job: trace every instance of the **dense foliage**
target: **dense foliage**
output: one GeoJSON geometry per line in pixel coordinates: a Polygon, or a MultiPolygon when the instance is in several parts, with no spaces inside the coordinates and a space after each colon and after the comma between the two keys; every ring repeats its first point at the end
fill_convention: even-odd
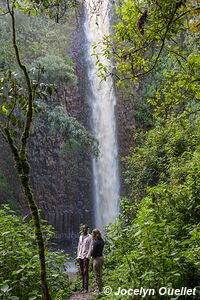
{"type": "Polygon", "coordinates": [[[80,123],[73,117],[69,115],[63,105],[58,105],[53,108],[44,103],[38,102],[37,107],[38,113],[35,119],[35,131],[43,124],[49,124],[48,132],[49,136],[55,137],[59,137],[59,141],[63,141],[60,145],[60,154],[67,154],[68,152],[85,151],[85,150],[91,154],[97,157],[99,152],[98,147],[98,143],[94,136],[80,123]]]}
{"type": "MultiPolygon", "coordinates": [[[[11,300],[24,299],[30,300],[41,299],[39,266],[39,260],[33,230],[33,226],[32,221],[27,221],[21,216],[17,216],[7,205],[0,208],[0,229],[1,233],[0,246],[0,253],[1,257],[0,268],[0,297],[5,300],[7,299],[11,300]]],[[[53,299],[67,299],[69,294],[69,281],[67,276],[66,269],[69,257],[61,251],[53,251],[49,249],[51,242],[51,238],[53,235],[53,229],[43,221],[43,232],[46,248],[46,258],[48,269],[47,278],[53,299]]]]}
{"type": "Polygon", "coordinates": [[[199,247],[200,229],[199,223],[200,217],[199,203],[200,185],[199,147],[200,137],[200,125],[199,120],[191,124],[182,117],[178,120],[172,119],[166,123],[165,127],[159,126],[147,133],[144,141],[137,148],[133,149],[126,161],[128,168],[126,176],[130,189],[130,198],[125,198],[122,203],[122,212],[118,222],[108,233],[109,246],[106,266],[109,282],[116,290],[119,285],[126,288],[144,286],[157,289],[162,286],[171,286],[178,288],[185,286],[194,288],[199,285],[200,275],[199,247]]]}
{"type": "MultiPolygon", "coordinates": [[[[73,65],[72,61],[67,53],[70,43],[70,28],[69,23],[56,23],[52,20],[42,15],[39,17],[33,15],[29,16],[21,12],[16,11],[16,25],[17,39],[20,51],[20,55],[24,62],[32,71],[32,75],[34,78],[34,72],[37,76],[37,68],[40,67],[44,69],[44,73],[42,79],[43,81],[56,84],[60,84],[67,83],[71,80],[75,80],[73,65]]],[[[0,17],[0,39],[2,46],[0,50],[0,69],[11,69],[17,73],[20,72],[19,67],[16,61],[14,51],[12,44],[11,26],[9,16],[0,17]]],[[[34,79],[37,79],[36,75],[34,79]]]]}
{"type": "Polygon", "coordinates": [[[106,66],[101,63],[99,54],[103,54],[109,59],[113,56],[115,63],[115,68],[111,73],[117,77],[120,82],[125,79],[134,80],[152,71],[161,61],[162,57],[161,55],[164,50],[169,54],[174,53],[180,56],[180,40],[174,40],[175,34],[179,35],[185,32],[188,28],[188,20],[190,23],[189,28],[194,31],[198,30],[199,22],[195,17],[199,11],[198,1],[185,0],[175,1],[156,0],[152,1],[147,0],[141,1],[133,0],[123,1],[117,2],[116,12],[117,20],[116,18],[115,33],[110,36],[104,36],[103,41],[104,47],[100,47],[102,52],[98,53],[99,48],[94,47],[96,49],[97,63],[102,73],[110,71],[106,69],[106,66]]]}
{"type": "MultiPolygon", "coordinates": [[[[117,18],[114,35],[104,37],[104,54],[108,57],[112,54],[117,67],[111,72],[117,79],[119,86],[126,86],[126,91],[132,86],[137,85],[138,92],[135,101],[136,131],[134,138],[136,146],[131,149],[128,156],[123,159],[125,171],[125,178],[129,191],[129,195],[122,199],[119,220],[107,230],[107,244],[105,270],[105,285],[109,285],[115,293],[119,287],[128,289],[144,287],[156,289],[156,295],[150,299],[167,299],[171,297],[160,297],[158,291],[161,286],[176,288],[186,287],[197,288],[196,295],[187,297],[191,299],[199,299],[200,262],[198,253],[200,249],[200,153],[200,115],[199,72],[200,68],[198,18],[199,5],[197,1],[121,1],[117,7],[117,18]]],[[[104,73],[109,71],[101,67],[100,56],[96,53],[100,71],[104,73]]],[[[109,299],[120,299],[120,296],[112,294],[109,299]]],[[[121,295],[121,299],[129,299],[131,296],[121,295]]]]}

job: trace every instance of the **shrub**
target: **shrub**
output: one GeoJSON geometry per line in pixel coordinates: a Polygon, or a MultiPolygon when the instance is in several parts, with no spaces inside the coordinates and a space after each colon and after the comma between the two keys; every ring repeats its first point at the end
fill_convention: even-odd
{"type": "MultiPolygon", "coordinates": [[[[0,246],[0,254],[1,258],[0,265],[0,295],[3,299],[24,300],[28,300],[41,299],[40,288],[40,275],[39,260],[35,240],[32,223],[31,221],[27,222],[25,220],[22,216],[18,216],[5,204],[0,210],[0,229],[1,233],[0,246]]],[[[57,251],[53,252],[46,248],[47,274],[47,278],[53,299],[55,299],[59,294],[63,296],[58,299],[67,299],[69,292],[69,280],[65,268],[68,261],[69,257],[61,251],[57,251]]],[[[43,221],[43,230],[45,237],[45,241],[46,247],[50,244],[50,239],[53,233],[52,227],[43,221]]]]}

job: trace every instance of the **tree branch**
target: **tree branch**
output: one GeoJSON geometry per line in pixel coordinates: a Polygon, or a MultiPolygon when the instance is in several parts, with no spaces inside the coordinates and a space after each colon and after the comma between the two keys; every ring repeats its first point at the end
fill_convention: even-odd
{"type": "Polygon", "coordinates": [[[200,10],[200,7],[196,7],[196,8],[189,10],[188,10],[184,12],[175,19],[174,18],[174,22],[175,22],[187,14],[193,12],[193,11],[197,11],[200,10]]]}

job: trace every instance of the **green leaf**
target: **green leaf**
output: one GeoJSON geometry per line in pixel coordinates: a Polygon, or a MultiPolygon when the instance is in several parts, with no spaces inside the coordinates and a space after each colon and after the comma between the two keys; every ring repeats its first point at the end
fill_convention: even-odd
{"type": "Polygon", "coordinates": [[[5,285],[1,287],[1,291],[3,291],[5,293],[9,291],[10,291],[9,285],[7,284],[5,284],[5,285]]]}

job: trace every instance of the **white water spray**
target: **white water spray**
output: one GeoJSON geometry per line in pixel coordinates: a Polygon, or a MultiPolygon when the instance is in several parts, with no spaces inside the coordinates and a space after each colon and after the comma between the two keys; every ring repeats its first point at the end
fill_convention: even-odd
{"type": "MultiPolygon", "coordinates": [[[[100,40],[104,34],[109,34],[109,30],[110,26],[108,4],[107,0],[100,1],[90,0],[86,0],[86,11],[85,32],[87,40],[87,57],[88,69],[87,67],[90,89],[90,93],[88,93],[89,102],[92,109],[92,123],[94,133],[99,143],[100,154],[98,159],[93,159],[94,192],[95,226],[101,229],[109,223],[115,221],[117,214],[119,211],[119,181],[118,158],[118,151],[116,129],[115,109],[116,103],[116,98],[112,78],[108,77],[106,81],[102,80],[99,76],[95,58],[92,54],[93,52],[92,45],[100,40]]],[[[111,64],[104,58],[102,58],[102,62],[106,65],[111,64]]]]}

